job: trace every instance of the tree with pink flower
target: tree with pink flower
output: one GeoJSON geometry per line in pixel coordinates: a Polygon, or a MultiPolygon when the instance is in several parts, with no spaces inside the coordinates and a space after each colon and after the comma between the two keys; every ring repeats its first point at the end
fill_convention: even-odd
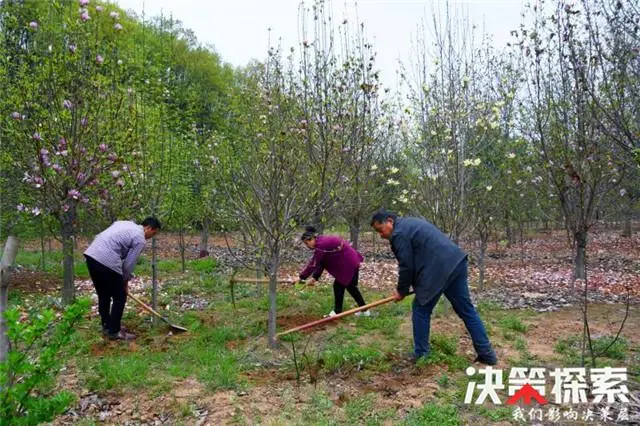
{"type": "Polygon", "coordinates": [[[108,60],[107,52],[117,52],[122,40],[117,37],[116,30],[105,32],[99,29],[109,17],[99,16],[90,21],[89,0],[80,0],[80,13],[76,6],[57,8],[50,4],[2,6],[5,16],[31,12],[38,14],[37,31],[26,32],[20,26],[7,28],[6,42],[13,55],[6,81],[10,98],[16,101],[9,121],[8,134],[16,149],[12,150],[14,166],[23,174],[19,181],[24,191],[22,214],[54,218],[58,224],[62,239],[64,255],[64,281],[62,295],[65,303],[74,299],[73,262],[74,239],[78,230],[80,215],[98,209],[108,193],[122,190],[126,178],[120,174],[127,158],[119,155],[133,118],[127,108],[135,107],[122,87],[112,85],[113,80],[122,78],[114,60],[108,60]],[[22,43],[20,48],[16,45],[12,48],[10,43],[22,43]]]}

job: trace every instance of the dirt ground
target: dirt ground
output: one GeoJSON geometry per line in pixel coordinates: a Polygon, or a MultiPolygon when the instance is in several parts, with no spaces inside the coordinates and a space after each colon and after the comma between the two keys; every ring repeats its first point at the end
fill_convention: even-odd
{"type": "MultiPolygon", "coordinates": [[[[193,415],[184,424],[211,425],[234,424],[240,416],[250,423],[278,424],[284,413],[298,413],[308,407],[313,395],[321,390],[339,408],[349,401],[368,395],[374,398],[374,407],[394,410],[398,419],[411,410],[437,398],[436,394],[441,388],[437,379],[448,372],[446,366],[434,365],[417,368],[400,352],[387,355],[392,368],[388,371],[354,371],[328,374],[320,368],[313,377],[308,374],[298,384],[294,373],[277,368],[277,360],[291,358],[290,348],[285,346],[273,352],[266,349],[266,339],[255,341],[238,340],[226,343],[229,349],[242,348],[259,351],[261,356],[275,360],[271,366],[241,373],[246,385],[240,390],[209,391],[194,378],[185,378],[160,395],[151,395],[141,391],[123,394],[109,393],[97,395],[82,388],[72,367],[62,373],[61,385],[78,392],[80,402],[76,409],[107,424],[175,424],[175,413],[188,409],[193,415]]],[[[524,337],[530,354],[548,368],[560,366],[559,355],[554,352],[554,344],[561,339],[582,334],[583,328],[580,300],[582,282],[575,283],[570,280],[572,255],[563,232],[541,234],[511,248],[492,243],[487,254],[487,289],[473,292],[476,300],[495,301],[505,308],[532,313],[522,321],[530,328],[524,337]]],[[[618,234],[605,231],[594,235],[590,241],[588,262],[590,277],[588,284],[590,292],[598,297],[589,308],[591,334],[595,337],[615,334],[625,313],[624,301],[627,293],[640,296],[640,237],[622,239],[618,234]]],[[[395,287],[396,265],[393,260],[366,260],[361,269],[361,285],[362,289],[389,292],[395,287]]],[[[461,321],[452,313],[432,320],[432,333],[458,337],[458,354],[472,361],[475,353],[461,321]]],[[[36,294],[54,293],[61,284],[60,278],[42,273],[23,270],[14,275],[13,285],[25,293],[36,294]]],[[[637,298],[633,298],[624,333],[634,354],[640,351],[640,311],[637,298]]],[[[521,355],[509,340],[497,333],[496,348],[499,358],[498,368],[508,368],[521,355]]],[[[158,243],[161,258],[179,258],[177,235],[161,234],[158,243]]],[[[302,313],[278,318],[278,329],[293,327],[319,318],[302,313]]],[[[128,350],[135,352],[144,344],[152,344],[156,350],[162,350],[163,340],[147,341],[142,334],[140,342],[129,344],[128,350]]],[[[188,237],[188,258],[198,258],[199,235],[188,237]]],[[[389,249],[366,236],[363,250],[382,252],[389,249]]],[[[113,351],[112,344],[99,343],[90,348],[95,357],[113,351]]],[[[399,332],[409,343],[411,339],[411,321],[408,315],[402,322],[399,332]]],[[[303,263],[285,265],[281,277],[294,277],[303,263]]],[[[53,425],[73,424],[79,418],[69,414],[57,418],[53,425]]],[[[335,325],[331,324],[313,330],[318,339],[335,325]]],[[[470,283],[476,283],[478,271],[472,256],[470,283]]],[[[209,238],[214,247],[227,247],[223,237],[209,238]]],[[[494,424],[485,419],[469,418],[465,423],[494,424]]],[[[168,337],[169,341],[189,338],[177,335],[168,337]]],[[[205,324],[215,324],[215,318],[206,318],[205,324]]],[[[466,244],[466,250],[473,253],[474,245],[466,244]]],[[[323,278],[324,286],[331,282],[329,278],[323,278]]],[[[84,247],[88,241],[80,241],[79,248],[84,247]]]]}
{"type": "MultiPolygon", "coordinates": [[[[137,392],[125,395],[101,395],[100,408],[109,407],[103,420],[108,424],[157,424],[164,412],[168,416],[186,406],[192,407],[192,411],[198,413],[198,420],[192,424],[213,425],[237,424],[238,412],[250,423],[258,422],[265,424],[277,423],[283,412],[300,413],[307,407],[313,395],[319,391],[325,393],[336,406],[342,407],[350,400],[368,395],[373,397],[376,409],[387,408],[396,412],[399,419],[412,409],[422,407],[425,401],[434,400],[439,389],[438,378],[448,373],[446,366],[435,365],[419,368],[408,362],[403,355],[397,354],[390,357],[393,368],[389,371],[365,374],[355,371],[327,374],[320,370],[315,378],[305,371],[301,383],[297,383],[294,372],[271,368],[253,370],[243,373],[242,377],[247,383],[246,390],[226,390],[210,393],[197,380],[190,378],[178,382],[167,392],[159,396],[137,392]]],[[[553,352],[554,343],[559,339],[582,333],[581,310],[574,307],[550,313],[541,313],[527,323],[529,327],[526,338],[530,353],[551,368],[558,366],[557,354],[553,352]]],[[[432,324],[432,332],[459,337],[458,353],[471,361],[475,354],[462,324],[454,315],[444,318],[435,318],[432,324]]],[[[622,308],[616,304],[591,306],[591,328],[594,335],[610,333],[619,325],[622,308]]],[[[640,348],[640,310],[634,308],[628,317],[625,334],[632,347],[640,348]]],[[[518,354],[504,339],[497,338],[496,348],[500,360],[496,368],[507,369],[511,366],[508,362],[509,358],[517,358],[518,354]]],[[[399,332],[409,340],[411,335],[410,321],[404,321],[399,332]]],[[[62,376],[67,386],[74,387],[74,371],[68,371],[62,376]]],[[[290,350],[285,346],[272,355],[277,358],[290,356],[290,350]]],[[[69,424],[62,416],[54,424],[58,425],[69,424]]],[[[282,324],[287,324],[295,318],[282,318],[282,324]]],[[[137,351],[136,343],[132,343],[129,350],[137,351]]],[[[105,347],[94,349],[98,356],[105,347]]],[[[266,345],[266,341],[256,342],[257,346],[266,345]]],[[[485,424],[497,424],[484,419],[485,424]]]]}

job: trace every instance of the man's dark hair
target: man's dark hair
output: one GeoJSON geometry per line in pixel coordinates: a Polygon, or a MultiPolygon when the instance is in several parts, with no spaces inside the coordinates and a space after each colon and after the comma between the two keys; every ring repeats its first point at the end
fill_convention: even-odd
{"type": "Polygon", "coordinates": [[[390,218],[395,222],[397,218],[397,214],[391,211],[382,209],[383,210],[379,210],[373,214],[371,220],[370,225],[372,226],[376,223],[381,223],[381,224],[388,220],[390,218]]]}
{"type": "Polygon", "coordinates": [[[160,221],[156,218],[152,216],[149,216],[144,219],[141,224],[143,226],[148,226],[152,228],[152,229],[156,229],[160,230],[161,229],[161,225],[160,221]]]}

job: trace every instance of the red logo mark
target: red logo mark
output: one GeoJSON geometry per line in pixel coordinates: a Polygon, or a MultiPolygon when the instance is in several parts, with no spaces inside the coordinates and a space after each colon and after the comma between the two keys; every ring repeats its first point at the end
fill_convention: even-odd
{"type": "Polygon", "coordinates": [[[532,399],[535,399],[539,404],[543,405],[548,404],[548,401],[537,391],[529,384],[525,384],[511,397],[505,403],[509,405],[514,405],[519,401],[523,399],[525,405],[530,405],[532,399]]]}

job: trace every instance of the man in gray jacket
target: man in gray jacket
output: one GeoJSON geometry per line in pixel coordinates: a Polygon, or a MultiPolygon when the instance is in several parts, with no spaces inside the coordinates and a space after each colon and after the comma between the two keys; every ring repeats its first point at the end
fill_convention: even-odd
{"type": "Polygon", "coordinates": [[[414,342],[414,359],[427,356],[429,352],[430,317],[442,293],[446,296],[456,313],[464,322],[473,342],[474,347],[478,355],[476,362],[492,365],[497,364],[497,358],[482,322],[470,299],[467,280],[467,255],[434,225],[423,219],[409,217],[399,218],[394,213],[382,210],[374,214],[371,221],[371,225],[381,237],[390,241],[392,250],[399,264],[399,275],[397,288],[394,292],[395,300],[402,300],[410,291],[411,286],[415,292],[415,296],[412,307],[412,315],[414,342]]]}
{"type": "Polygon", "coordinates": [[[132,276],[137,260],[145,246],[146,240],[155,236],[162,226],[155,217],[148,217],[139,225],[131,221],[117,221],[98,235],[84,253],[90,275],[98,296],[98,308],[102,324],[103,334],[114,340],[135,340],[135,335],[124,332],[121,328],[121,320],[126,302],[128,291],[128,282],[132,276]]]}

